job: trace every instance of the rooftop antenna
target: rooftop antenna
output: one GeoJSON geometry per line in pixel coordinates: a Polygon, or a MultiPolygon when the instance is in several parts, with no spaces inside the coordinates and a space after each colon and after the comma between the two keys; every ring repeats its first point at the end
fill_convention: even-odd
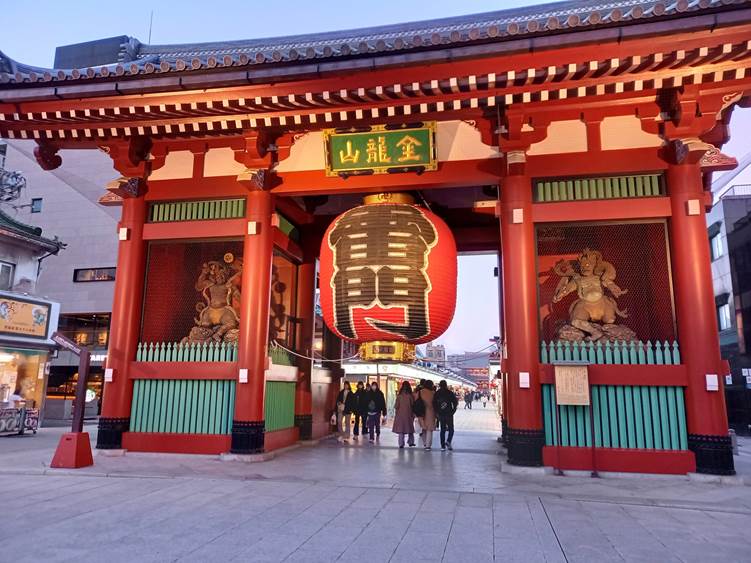
{"type": "Polygon", "coordinates": [[[148,43],[151,44],[152,31],[153,23],[153,10],[151,10],[150,15],[149,33],[148,36],[148,43]]]}

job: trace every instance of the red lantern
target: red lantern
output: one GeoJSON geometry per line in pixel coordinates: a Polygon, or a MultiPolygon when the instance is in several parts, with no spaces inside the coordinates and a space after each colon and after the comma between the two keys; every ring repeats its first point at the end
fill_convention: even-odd
{"type": "Polygon", "coordinates": [[[384,341],[417,344],[432,341],[447,330],[454,313],[456,298],[457,252],[453,236],[445,222],[431,212],[413,204],[404,194],[381,194],[367,197],[364,205],[348,210],[334,220],[325,233],[320,251],[320,275],[321,305],[325,322],[332,331],[345,340],[360,342],[384,341]]]}

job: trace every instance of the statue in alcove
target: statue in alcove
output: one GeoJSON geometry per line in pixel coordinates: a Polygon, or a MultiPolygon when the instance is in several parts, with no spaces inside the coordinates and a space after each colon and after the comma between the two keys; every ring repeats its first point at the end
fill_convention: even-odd
{"type": "Polygon", "coordinates": [[[269,333],[269,341],[273,342],[286,336],[286,326],[288,315],[284,301],[284,295],[287,290],[287,284],[280,280],[279,269],[275,264],[272,267],[271,293],[270,304],[269,333]]]}
{"type": "Polygon", "coordinates": [[[627,311],[619,308],[616,299],[627,293],[628,289],[622,289],[615,283],[616,269],[611,263],[603,260],[601,251],[585,248],[575,260],[559,260],[552,270],[561,277],[552,300],[556,304],[573,292],[577,292],[578,298],[569,307],[569,321],[558,330],[557,335],[558,340],[577,341],[637,341],[637,335],[625,325],[615,323],[618,318],[628,318],[627,311]]]}
{"type": "Polygon", "coordinates": [[[242,261],[236,258],[232,253],[228,252],[224,256],[222,261],[210,261],[203,264],[198,278],[195,284],[196,291],[200,292],[202,299],[195,307],[199,317],[194,318],[195,325],[187,337],[183,338],[182,343],[201,342],[237,342],[239,331],[239,316],[242,261]]]}

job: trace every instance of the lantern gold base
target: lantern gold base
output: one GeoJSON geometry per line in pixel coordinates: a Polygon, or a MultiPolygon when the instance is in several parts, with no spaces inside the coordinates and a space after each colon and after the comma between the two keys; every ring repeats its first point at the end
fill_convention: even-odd
{"type": "Polygon", "coordinates": [[[411,194],[403,192],[385,192],[383,193],[377,193],[364,196],[363,201],[365,205],[388,203],[413,204],[415,202],[414,198],[411,194]]]}
{"type": "Polygon", "coordinates": [[[412,363],[415,358],[416,345],[398,341],[372,341],[361,344],[359,350],[361,359],[367,361],[389,361],[407,363],[412,363]]]}

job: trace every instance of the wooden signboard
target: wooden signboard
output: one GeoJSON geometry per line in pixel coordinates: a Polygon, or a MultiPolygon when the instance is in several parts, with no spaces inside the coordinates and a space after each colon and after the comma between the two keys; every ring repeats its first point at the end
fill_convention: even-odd
{"type": "Polygon", "coordinates": [[[585,406],[590,404],[590,398],[587,365],[555,365],[555,379],[556,399],[557,405],[583,405],[585,406]]]}
{"type": "Polygon", "coordinates": [[[323,131],[326,151],[326,175],[331,176],[368,173],[377,174],[414,170],[425,171],[437,169],[435,142],[435,122],[424,122],[417,127],[377,126],[354,131],[329,129],[323,131]]]}

